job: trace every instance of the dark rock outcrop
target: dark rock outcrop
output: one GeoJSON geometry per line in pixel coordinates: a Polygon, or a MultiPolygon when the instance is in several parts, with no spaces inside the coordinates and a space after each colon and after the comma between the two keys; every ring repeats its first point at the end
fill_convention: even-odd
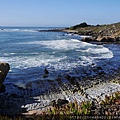
{"type": "Polygon", "coordinates": [[[65,104],[68,104],[70,102],[68,100],[62,99],[57,99],[59,100],[55,100],[51,101],[50,105],[54,106],[52,107],[58,106],[59,107],[65,104]]]}
{"type": "Polygon", "coordinates": [[[111,43],[120,43],[120,37],[108,36],[100,36],[96,37],[88,37],[82,38],[82,41],[87,42],[98,42],[111,43]]]}
{"type": "Polygon", "coordinates": [[[3,84],[3,83],[6,77],[8,72],[10,69],[10,67],[8,63],[6,63],[0,62],[0,90],[1,92],[3,87],[4,89],[3,84]]]}
{"type": "Polygon", "coordinates": [[[85,37],[81,39],[83,40],[81,41],[86,42],[90,42],[94,40],[90,37],[85,37]]]}
{"type": "Polygon", "coordinates": [[[97,41],[104,42],[115,42],[115,37],[109,36],[104,36],[102,37],[98,36],[97,41]]]}
{"type": "Polygon", "coordinates": [[[87,23],[82,23],[78,25],[76,25],[66,29],[66,31],[72,30],[77,31],[77,34],[82,35],[93,36],[89,38],[87,37],[83,38],[82,41],[87,42],[97,42],[112,43],[120,43],[120,22],[112,24],[105,25],[107,24],[103,25],[99,25],[93,26],[95,25],[87,25],[87,23]]]}
{"type": "Polygon", "coordinates": [[[85,22],[84,22],[78,25],[72,26],[71,29],[83,28],[86,27],[91,26],[89,25],[85,22]]]}
{"type": "Polygon", "coordinates": [[[98,36],[96,39],[97,42],[101,42],[112,43],[120,43],[120,37],[114,36],[98,36]]]}
{"type": "Polygon", "coordinates": [[[57,102],[58,106],[61,106],[65,104],[68,104],[70,102],[68,100],[60,99],[58,99],[57,102]]]}

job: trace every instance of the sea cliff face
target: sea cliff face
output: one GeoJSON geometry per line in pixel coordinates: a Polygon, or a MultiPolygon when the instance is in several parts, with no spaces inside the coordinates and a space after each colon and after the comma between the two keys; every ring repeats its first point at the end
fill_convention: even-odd
{"type": "Polygon", "coordinates": [[[81,39],[86,42],[109,42],[120,43],[120,22],[118,23],[103,25],[95,25],[97,26],[89,25],[85,24],[87,23],[82,23],[78,25],[73,26],[69,28],[64,29],[63,31],[68,32],[66,31],[70,32],[70,31],[74,33],[76,33],[80,35],[84,35],[93,36],[89,38],[88,37],[86,38],[81,39]]]}

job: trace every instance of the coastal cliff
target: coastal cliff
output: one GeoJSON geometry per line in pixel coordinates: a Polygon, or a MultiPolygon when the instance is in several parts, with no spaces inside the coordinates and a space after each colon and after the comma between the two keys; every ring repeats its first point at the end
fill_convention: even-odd
{"type": "Polygon", "coordinates": [[[73,26],[68,28],[66,28],[62,31],[67,32],[69,32],[81,35],[93,36],[91,37],[83,38],[82,41],[89,42],[109,42],[120,43],[120,22],[111,24],[99,25],[88,25],[88,24],[84,22],[85,23],[82,23],[78,25],[73,26]]]}

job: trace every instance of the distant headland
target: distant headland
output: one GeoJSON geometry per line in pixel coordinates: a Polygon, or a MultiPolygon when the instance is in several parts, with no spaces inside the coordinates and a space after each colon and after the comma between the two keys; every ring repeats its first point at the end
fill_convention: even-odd
{"type": "Polygon", "coordinates": [[[116,23],[109,24],[99,25],[100,24],[96,25],[89,25],[85,22],[81,23],[77,25],[62,29],[57,29],[41,30],[36,30],[39,32],[61,32],[72,33],[73,35],[76,34],[81,35],[90,36],[92,37],[84,37],[82,40],[82,41],[87,42],[97,42],[112,43],[120,43],[120,22],[116,23]]]}
{"type": "Polygon", "coordinates": [[[89,25],[85,22],[82,23],[74,26],[72,26],[68,28],[63,29],[64,32],[67,32],[75,34],[84,35],[93,36],[91,37],[87,37],[82,39],[83,41],[88,42],[109,42],[120,43],[120,22],[111,24],[97,25],[89,25]]]}

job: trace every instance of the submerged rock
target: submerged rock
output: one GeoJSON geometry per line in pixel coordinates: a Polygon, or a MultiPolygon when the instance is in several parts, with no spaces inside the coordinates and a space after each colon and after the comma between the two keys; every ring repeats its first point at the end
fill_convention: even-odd
{"type": "Polygon", "coordinates": [[[2,92],[2,88],[4,88],[3,85],[3,83],[6,77],[8,72],[10,69],[10,67],[8,63],[6,63],[0,62],[0,92],[2,92]]]}

